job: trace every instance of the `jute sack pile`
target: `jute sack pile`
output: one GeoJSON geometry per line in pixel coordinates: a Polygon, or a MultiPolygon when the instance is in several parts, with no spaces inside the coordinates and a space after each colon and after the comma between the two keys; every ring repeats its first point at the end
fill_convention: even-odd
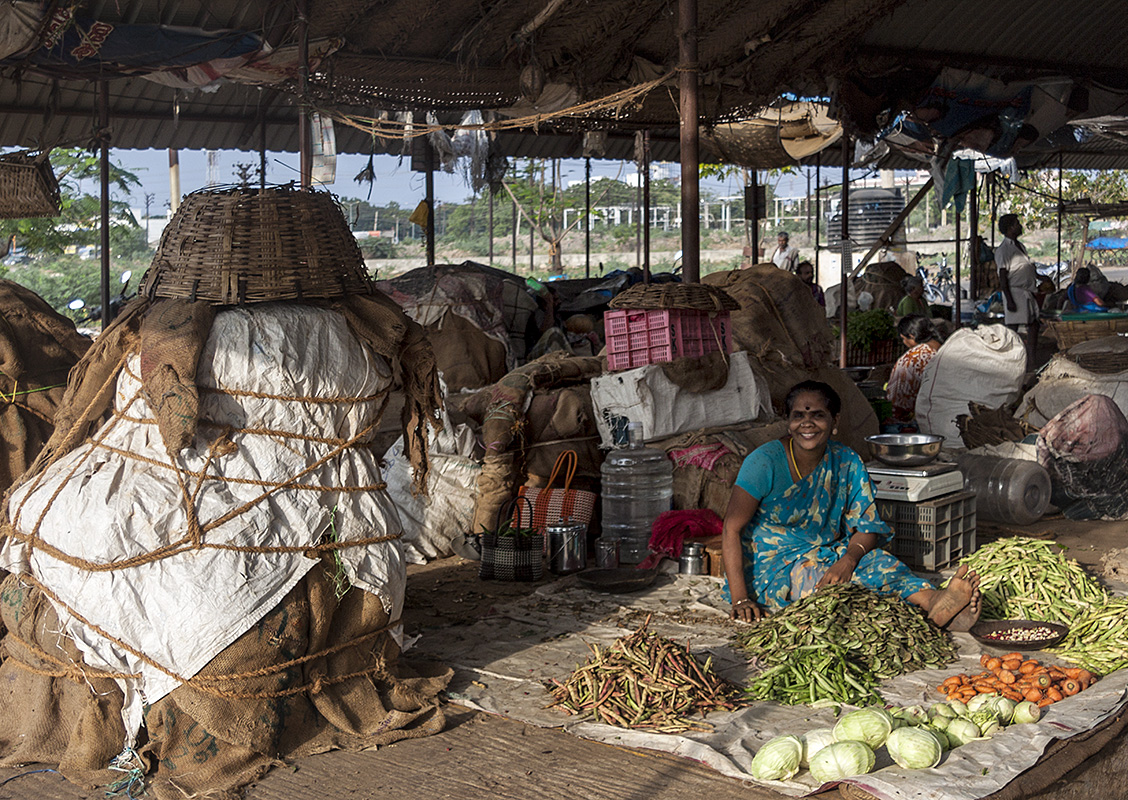
{"type": "Polygon", "coordinates": [[[54,414],[64,394],[68,373],[90,346],[90,340],[78,333],[71,321],[56,312],[34,292],[12,281],[0,280],[0,440],[4,444],[0,458],[0,494],[7,490],[18,477],[24,473],[52,434],[54,414]]]}
{"type": "Polygon", "coordinates": [[[65,777],[91,787],[125,775],[159,800],[199,795],[227,797],[278,760],[336,746],[363,747],[436,732],[444,725],[436,697],[451,673],[421,679],[399,663],[398,639],[406,578],[398,517],[385,491],[372,441],[393,390],[402,393],[404,446],[418,491],[426,491],[428,426],[438,423],[439,387],[432,353],[421,329],[388,298],[367,292],[362,261],[338,208],[317,193],[235,191],[181,206],[205,218],[202,229],[159,251],[143,297],[127,307],[74,369],[48,445],[5,500],[0,567],[13,573],[0,590],[6,623],[0,717],[0,765],[57,760],[65,777]],[[242,245],[263,241],[255,218],[232,249],[243,263],[223,263],[224,280],[210,273],[224,253],[196,259],[180,274],[162,268],[161,252],[175,259],[218,238],[203,234],[295,205],[339,224],[335,243],[313,242],[325,226],[282,226],[281,253],[259,253],[242,245]],[[259,302],[196,299],[198,285],[213,286],[259,302]]]}
{"type": "Polygon", "coordinates": [[[783,417],[786,394],[799,381],[816,380],[830,384],[841,397],[843,406],[837,434],[833,437],[867,457],[870,449],[864,437],[879,433],[878,420],[867,400],[853,381],[833,363],[837,355],[834,338],[825,318],[824,310],[814,300],[808,287],[794,275],[773,265],[759,265],[745,269],[711,274],[703,278],[704,282],[720,286],[741,303],[741,309],[732,312],[734,348],[747,350],[754,373],[768,382],[774,411],[783,417]]]}

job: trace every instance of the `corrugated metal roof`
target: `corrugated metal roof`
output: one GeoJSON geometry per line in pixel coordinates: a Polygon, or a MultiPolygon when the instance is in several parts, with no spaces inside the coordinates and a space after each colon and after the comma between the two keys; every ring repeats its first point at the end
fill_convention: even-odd
{"type": "Polygon", "coordinates": [[[893,54],[898,58],[928,59],[939,55],[948,66],[1008,69],[1047,69],[1075,75],[1111,73],[1125,80],[1128,69],[1128,48],[1116,45],[1113,32],[1123,30],[1128,18],[1128,5],[1121,0],[964,0],[911,0],[871,26],[860,39],[860,47],[868,53],[893,54]]]}
{"type": "MultiPolygon", "coordinates": [[[[1128,28],[1128,5],[1121,0],[997,0],[988,4],[979,0],[762,0],[756,3],[699,0],[700,62],[707,75],[703,107],[714,120],[757,105],[788,89],[807,91],[826,86],[828,78],[857,63],[910,63],[926,60],[1019,77],[1058,71],[1077,77],[1128,80],[1128,48],[1113,46],[1108,32],[1128,28]]],[[[395,103],[380,104],[380,92],[412,90],[420,109],[443,98],[465,104],[468,91],[510,99],[524,69],[534,65],[548,81],[567,81],[584,98],[599,96],[677,66],[676,5],[666,0],[568,0],[536,4],[521,0],[448,0],[442,4],[409,0],[310,0],[313,34],[343,36],[341,55],[324,63],[318,82],[328,93],[348,79],[356,113],[372,114],[395,103]],[[417,64],[427,62],[433,69],[426,81],[419,78],[417,64]]],[[[212,93],[179,91],[134,77],[111,81],[112,144],[120,148],[259,148],[259,121],[265,120],[265,146],[268,151],[295,151],[297,107],[292,84],[273,89],[227,85],[212,93]]],[[[28,147],[89,140],[94,130],[96,87],[94,81],[45,78],[8,69],[0,79],[0,145],[28,147]]],[[[112,22],[151,23],[256,31],[277,47],[296,41],[295,4],[261,0],[97,0],[84,9],[90,16],[112,22]]],[[[634,147],[629,133],[643,125],[655,128],[654,158],[676,160],[676,86],[669,85],[647,102],[604,114],[599,124],[628,134],[614,141],[612,158],[629,157],[634,147]]],[[[523,136],[506,132],[496,139],[503,152],[524,157],[578,155],[580,121],[572,121],[564,134],[523,136]]],[[[1084,147],[1067,151],[1064,163],[1086,168],[1124,164],[1118,148],[1103,152],[1084,147]]],[[[368,153],[373,143],[364,132],[338,126],[338,151],[368,153]]]]}

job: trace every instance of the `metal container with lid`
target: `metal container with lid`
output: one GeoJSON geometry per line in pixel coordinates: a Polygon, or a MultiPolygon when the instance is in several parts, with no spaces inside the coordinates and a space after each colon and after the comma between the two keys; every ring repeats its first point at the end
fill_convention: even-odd
{"type": "Polygon", "coordinates": [[[586,568],[586,524],[567,520],[561,520],[546,527],[546,532],[549,570],[555,574],[569,574],[586,568]]]}
{"type": "Polygon", "coordinates": [[[679,559],[679,574],[699,575],[705,573],[705,548],[703,544],[699,543],[685,543],[682,548],[681,555],[679,559]]]}

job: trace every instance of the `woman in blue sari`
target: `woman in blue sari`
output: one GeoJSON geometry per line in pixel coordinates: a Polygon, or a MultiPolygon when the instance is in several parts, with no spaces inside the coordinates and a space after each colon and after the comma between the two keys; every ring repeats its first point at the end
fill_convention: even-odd
{"type": "Polygon", "coordinates": [[[935,624],[965,631],[978,619],[980,604],[978,575],[962,566],[943,591],[913,574],[904,564],[880,548],[892,539],[890,527],[877,516],[870,480],[858,453],[829,438],[836,429],[842,401],[827,383],[806,381],[792,388],[786,400],[789,435],[759,448],[745,459],[733,490],[724,521],[722,549],[733,618],[751,622],[825,586],[854,581],[878,592],[894,593],[923,610],[935,624]]]}

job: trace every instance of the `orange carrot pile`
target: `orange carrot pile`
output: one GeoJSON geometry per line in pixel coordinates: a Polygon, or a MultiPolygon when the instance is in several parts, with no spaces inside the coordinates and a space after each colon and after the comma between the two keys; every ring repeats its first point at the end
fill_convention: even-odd
{"type": "Polygon", "coordinates": [[[984,653],[979,660],[985,671],[973,676],[960,674],[947,679],[936,689],[950,700],[959,700],[965,703],[977,694],[997,694],[1017,702],[1027,700],[1044,707],[1082,691],[1096,681],[1096,677],[1086,669],[1045,665],[1034,659],[1024,659],[1021,653],[1011,653],[998,657],[984,653]]]}

